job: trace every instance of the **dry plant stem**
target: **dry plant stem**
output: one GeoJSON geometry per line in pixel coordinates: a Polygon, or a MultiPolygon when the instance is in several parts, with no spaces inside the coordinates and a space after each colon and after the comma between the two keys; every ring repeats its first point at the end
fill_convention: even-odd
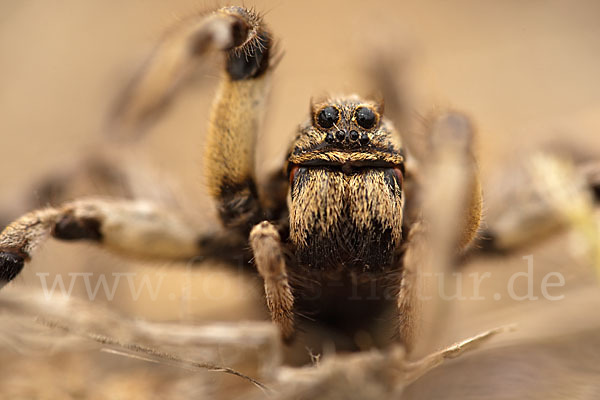
{"type": "Polygon", "coordinates": [[[458,357],[468,351],[472,350],[481,345],[497,334],[506,331],[509,327],[500,327],[480,334],[414,361],[408,361],[402,347],[398,346],[382,351],[376,350],[343,356],[326,357],[317,367],[289,368],[284,367],[280,369],[278,376],[278,388],[281,388],[281,399],[311,399],[348,398],[357,399],[370,398],[375,395],[379,398],[399,398],[406,387],[447,360],[458,357]]]}
{"type": "MultiPolygon", "coordinates": [[[[437,366],[447,359],[457,357],[483,343],[493,336],[508,329],[499,328],[486,332],[414,361],[408,361],[403,350],[400,346],[383,351],[376,350],[343,356],[337,355],[327,357],[318,365],[299,368],[282,367],[279,363],[272,365],[269,372],[274,374],[275,380],[272,384],[267,385],[237,370],[210,362],[197,362],[156,348],[169,345],[171,339],[161,333],[165,329],[159,325],[151,325],[142,329],[148,336],[136,334],[137,324],[132,326],[126,318],[115,324],[125,329],[125,341],[98,332],[109,326],[115,326],[114,318],[121,318],[112,313],[106,313],[95,307],[91,309],[89,305],[71,300],[53,302],[54,306],[49,309],[42,297],[21,294],[17,296],[0,297],[0,305],[11,313],[21,316],[51,314],[50,318],[36,318],[37,323],[50,328],[66,332],[72,336],[90,340],[106,346],[104,351],[145,361],[183,368],[193,371],[206,370],[234,375],[254,384],[266,393],[291,398],[308,393],[320,394],[314,391],[339,388],[339,383],[346,381],[358,398],[366,391],[365,386],[375,387],[385,393],[401,393],[406,386],[437,366]],[[152,340],[153,346],[137,344],[141,337],[141,341],[152,340]]],[[[260,341],[277,339],[272,329],[266,332],[260,329],[260,341]]],[[[66,335],[54,336],[48,335],[50,341],[61,341],[66,339],[66,335]]],[[[183,330],[181,338],[188,338],[193,334],[193,330],[183,330]]],[[[243,341],[242,346],[252,346],[253,341],[243,341]]]]}
{"type": "Polygon", "coordinates": [[[275,327],[265,322],[201,325],[169,324],[138,320],[133,320],[114,311],[89,302],[56,295],[49,298],[41,293],[23,288],[0,296],[0,313],[8,325],[15,324],[23,328],[20,331],[22,340],[16,340],[17,350],[26,351],[40,349],[44,355],[50,350],[63,349],[68,352],[85,347],[83,338],[90,338],[108,345],[115,345],[115,351],[124,351],[130,355],[135,349],[137,357],[155,362],[166,362],[170,360],[172,364],[193,369],[209,367],[214,370],[225,369],[228,373],[239,372],[227,367],[222,367],[218,361],[224,357],[233,362],[242,354],[257,357],[257,361],[267,375],[280,366],[280,343],[275,327]],[[43,325],[72,332],[72,335],[56,334],[51,330],[38,330],[43,325]],[[190,350],[195,353],[196,348],[207,362],[196,362],[189,359],[190,350]],[[173,350],[163,351],[158,348],[173,350]],[[213,351],[218,347],[219,351],[213,351]]]}
{"type": "Polygon", "coordinates": [[[468,351],[470,351],[481,345],[496,335],[503,332],[514,330],[515,328],[513,325],[500,327],[483,332],[473,337],[464,340],[435,353],[428,355],[421,359],[410,363],[411,367],[415,372],[415,376],[409,377],[411,382],[417,379],[425,373],[441,364],[444,360],[456,358],[468,351]]]}
{"type": "Polygon", "coordinates": [[[250,382],[264,391],[270,392],[269,388],[257,380],[246,375],[231,368],[208,363],[198,362],[181,358],[172,354],[160,351],[150,347],[129,343],[123,343],[113,338],[102,335],[89,332],[81,332],[73,329],[54,321],[50,321],[38,317],[37,321],[42,324],[51,328],[60,329],[66,332],[87,338],[103,345],[116,347],[119,350],[123,350],[127,355],[131,355],[143,360],[157,362],[167,361],[172,365],[195,370],[206,370],[216,372],[221,372],[237,376],[250,382]]]}

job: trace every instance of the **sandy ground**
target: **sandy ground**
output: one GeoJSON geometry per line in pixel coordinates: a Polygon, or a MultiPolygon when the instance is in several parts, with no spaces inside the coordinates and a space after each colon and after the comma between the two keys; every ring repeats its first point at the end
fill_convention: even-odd
{"type": "MultiPolygon", "coordinates": [[[[467,112],[478,127],[477,147],[485,191],[493,194],[492,179],[514,161],[549,142],[568,143],[594,155],[600,153],[600,38],[600,3],[595,1],[372,1],[308,1],[253,2],[265,16],[285,53],[275,75],[264,131],[259,135],[259,173],[280,164],[297,123],[306,118],[310,96],[351,92],[369,95],[369,81],[362,68],[376,47],[409,59],[406,75],[415,116],[435,107],[450,107],[467,112]]],[[[163,30],[190,13],[215,7],[214,2],[139,0],[115,2],[64,0],[60,2],[34,1],[0,1],[0,204],[9,212],[20,209],[23,196],[35,196],[31,183],[101,148],[118,148],[120,158],[136,165],[149,164],[160,179],[147,181],[150,192],[163,183],[172,188],[183,209],[198,223],[215,224],[212,206],[205,193],[201,164],[209,105],[218,77],[217,71],[208,71],[179,96],[168,112],[143,139],[132,144],[113,143],[102,130],[112,102],[163,30]]],[[[516,354],[532,353],[529,364],[519,357],[504,370],[486,359],[486,373],[474,376],[494,388],[516,375],[522,387],[538,381],[540,398],[594,398],[592,384],[600,375],[580,359],[600,357],[595,333],[600,326],[596,311],[600,301],[593,273],[577,250],[576,237],[566,235],[507,259],[496,259],[467,265],[466,272],[491,271],[493,278],[481,287],[482,293],[503,293],[512,273],[527,270],[525,256],[534,255],[536,295],[545,272],[563,271],[567,285],[556,292],[566,297],[560,302],[493,301],[459,302],[445,339],[451,342],[504,323],[519,323],[520,329],[509,340],[537,343],[516,354]],[[544,377],[534,371],[533,364],[553,370],[544,377]],[[542,356],[547,342],[552,349],[549,362],[542,356]]],[[[68,245],[51,242],[7,291],[42,287],[41,274],[57,275],[75,271],[98,273],[133,272],[163,282],[157,298],[133,300],[123,284],[110,301],[101,293],[95,301],[130,316],[159,321],[233,321],[265,318],[259,291],[239,274],[223,272],[217,265],[191,271],[182,265],[130,263],[85,245],[68,245]]],[[[59,351],[50,358],[21,352],[8,342],[0,357],[0,397],[17,398],[20,389],[22,398],[43,398],[31,387],[54,387],[53,365],[66,365],[68,372],[116,362],[104,354],[96,361],[59,351]]],[[[435,397],[439,389],[430,382],[443,382],[452,394],[466,384],[450,372],[413,387],[414,398],[435,397]]],[[[73,391],[48,390],[44,398],[90,397],[80,381],[73,391]]],[[[172,372],[137,366],[140,370],[137,382],[172,372]]],[[[128,384],[111,375],[115,393],[128,384]]],[[[523,397],[525,392],[505,392],[503,398],[523,397]]],[[[82,296],[86,289],[79,281],[73,295],[82,296]]],[[[212,378],[201,376],[200,380],[210,388],[212,378]]],[[[491,351],[492,361],[503,358],[491,351]]],[[[73,371],[72,379],[86,380],[73,371]]]]}

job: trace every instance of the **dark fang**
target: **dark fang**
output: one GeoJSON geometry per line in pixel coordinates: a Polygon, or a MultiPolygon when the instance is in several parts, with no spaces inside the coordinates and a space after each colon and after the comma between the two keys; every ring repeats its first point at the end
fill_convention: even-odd
{"type": "Polygon", "coordinates": [[[293,183],[295,179],[297,173],[299,169],[299,166],[295,165],[294,164],[290,170],[289,177],[290,186],[293,186],[293,183]]]}

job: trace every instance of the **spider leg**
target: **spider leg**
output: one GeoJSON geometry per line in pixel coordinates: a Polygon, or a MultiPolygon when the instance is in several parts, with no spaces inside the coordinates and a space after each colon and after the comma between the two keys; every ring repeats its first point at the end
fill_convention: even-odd
{"type": "Polygon", "coordinates": [[[398,330],[400,339],[407,351],[411,351],[415,345],[415,336],[418,332],[418,326],[419,322],[418,317],[420,310],[418,299],[419,291],[419,275],[420,256],[426,253],[425,244],[426,246],[425,234],[423,225],[417,221],[412,227],[408,235],[407,241],[411,244],[408,246],[403,258],[403,268],[398,297],[398,312],[400,317],[398,330]]]}
{"type": "Polygon", "coordinates": [[[246,10],[236,7],[225,9],[244,24],[248,34],[246,41],[239,47],[229,50],[224,73],[212,110],[204,158],[206,175],[210,193],[217,202],[220,219],[225,227],[236,229],[247,234],[254,225],[264,219],[263,210],[259,200],[254,176],[255,148],[256,138],[260,123],[267,90],[272,39],[270,34],[257,16],[246,10]]]}
{"type": "Polygon", "coordinates": [[[211,51],[222,51],[226,56],[220,84],[212,108],[204,155],[204,170],[210,193],[217,203],[219,216],[224,226],[248,235],[253,225],[268,217],[260,202],[254,176],[255,148],[256,138],[268,89],[268,77],[273,66],[272,57],[273,39],[261,17],[252,10],[231,5],[209,14],[189,17],[167,32],[151,56],[136,75],[116,104],[110,125],[113,130],[134,132],[161,113],[169,102],[191,77],[193,72],[204,62],[211,51]]]}
{"type": "Polygon", "coordinates": [[[419,178],[418,189],[421,193],[426,218],[440,226],[439,235],[449,236],[434,239],[441,243],[451,237],[456,241],[451,243],[454,250],[460,252],[468,248],[477,235],[481,221],[483,204],[481,187],[476,159],[473,152],[474,128],[470,120],[463,114],[456,112],[446,112],[430,116],[426,122],[427,136],[428,141],[426,150],[428,154],[427,160],[422,161],[421,167],[423,172],[419,178]],[[458,231],[450,230],[450,227],[458,227],[458,231]]]}
{"type": "Polygon", "coordinates": [[[291,340],[294,333],[294,318],[293,310],[294,300],[291,288],[288,279],[285,260],[280,237],[274,225],[265,220],[254,227],[250,234],[250,242],[254,255],[255,263],[258,271],[264,281],[264,285],[267,303],[273,322],[277,324],[284,340],[291,340]]]}
{"type": "Polygon", "coordinates": [[[11,221],[28,211],[43,207],[59,205],[71,199],[87,196],[104,196],[117,197],[129,199],[133,197],[131,177],[128,176],[116,159],[107,157],[103,154],[94,154],[58,167],[38,178],[21,193],[16,194],[7,205],[3,204],[0,213],[0,229],[4,229],[11,221]]]}
{"type": "MultiPolygon", "coordinates": [[[[497,184],[502,190],[490,199],[492,203],[486,216],[484,227],[470,253],[505,254],[539,242],[566,229],[570,225],[568,214],[570,206],[558,204],[554,202],[557,192],[549,193],[542,183],[544,176],[540,176],[540,168],[531,163],[517,167],[509,172],[510,180],[504,184],[497,184]]],[[[573,201],[576,197],[584,198],[590,207],[600,205],[600,161],[590,160],[574,162],[564,157],[550,153],[541,153],[542,158],[562,167],[558,173],[565,173],[565,183],[556,189],[570,195],[573,201]]],[[[541,175],[547,175],[552,173],[547,170],[541,175]]]]}
{"type": "Polygon", "coordinates": [[[136,136],[142,133],[157,120],[181,91],[187,87],[189,82],[208,64],[209,56],[213,51],[231,51],[246,58],[247,72],[252,70],[254,65],[261,66],[252,51],[258,49],[260,54],[269,43],[260,43],[264,38],[264,28],[260,26],[260,17],[253,12],[239,7],[225,7],[211,13],[195,14],[183,19],[166,31],[149,56],[142,64],[116,100],[108,122],[109,133],[136,136]]]}
{"type": "Polygon", "coordinates": [[[161,111],[179,88],[185,87],[185,83],[200,62],[205,61],[211,50],[222,51],[226,56],[220,84],[212,109],[204,155],[204,169],[210,193],[217,203],[220,219],[225,227],[236,229],[248,236],[252,226],[265,218],[254,179],[255,145],[268,86],[268,76],[272,68],[271,56],[273,40],[261,17],[253,11],[240,7],[233,6],[222,8],[210,14],[186,19],[167,33],[150,58],[134,79],[117,104],[112,125],[131,131],[161,111]]]}
{"type": "Polygon", "coordinates": [[[66,203],[60,207],[35,210],[22,216],[8,226],[0,235],[0,285],[14,279],[22,269],[25,262],[29,261],[34,251],[49,237],[67,241],[78,241],[83,240],[97,243],[107,249],[123,255],[146,259],[158,259],[185,260],[203,256],[210,257],[214,248],[224,252],[224,247],[229,247],[229,252],[236,248],[241,248],[243,241],[232,238],[227,242],[217,235],[211,234],[202,235],[191,227],[189,223],[180,215],[145,201],[114,200],[98,198],[89,198],[66,203]]]}
{"type": "Polygon", "coordinates": [[[428,132],[429,136],[429,158],[423,166],[423,172],[420,184],[422,206],[421,219],[413,224],[409,233],[404,254],[402,274],[397,304],[400,317],[399,337],[409,352],[416,351],[426,353],[435,342],[436,335],[442,332],[451,304],[441,299],[434,284],[426,284],[425,279],[435,278],[437,283],[441,277],[446,291],[452,284],[451,273],[458,256],[472,241],[478,228],[481,216],[481,194],[475,161],[472,151],[473,129],[468,119],[461,114],[450,112],[439,116],[431,121],[428,132]]]}
{"type": "Polygon", "coordinates": [[[385,113],[394,123],[398,134],[401,138],[403,146],[411,155],[419,158],[423,157],[424,135],[416,134],[411,125],[416,113],[412,108],[411,88],[408,82],[410,81],[408,72],[410,61],[406,52],[398,51],[395,43],[393,49],[378,45],[374,45],[375,49],[365,65],[366,76],[370,77],[373,87],[381,96],[385,104],[385,113]]]}
{"type": "Polygon", "coordinates": [[[260,188],[261,203],[265,214],[265,219],[272,221],[280,221],[283,217],[287,222],[287,196],[289,188],[289,180],[287,174],[280,167],[268,173],[264,183],[260,188]]]}
{"type": "MultiPolygon", "coordinates": [[[[472,138],[464,142],[460,140],[447,140],[455,134],[457,139],[462,134],[472,136],[470,121],[457,113],[448,113],[438,112],[418,118],[423,124],[424,130],[412,125],[416,112],[412,109],[408,73],[409,59],[406,53],[398,53],[396,49],[378,48],[376,45],[374,55],[368,59],[367,70],[375,86],[381,93],[385,101],[385,114],[394,121],[406,155],[404,183],[406,196],[404,218],[409,226],[420,218],[420,205],[423,199],[422,190],[424,183],[423,171],[432,166],[432,152],[436,153],[439,158],[455,157],[453,146],[463,146],[466,152],[462,152],[460,157],[464,159],[458,163],[470,164],[466,170],[469,183],[468,196],[463,199],[468,205],[464,215],[463,234],[460,239],[459,248],[464,249],[471,244],[478,230],[482,211],[481,187],[474,158],[470,147],[472,138]]],[[[451,160],[437,162],[440,165],[451,160]]],[[[442,182],[448,180],[442,177],[442,182]]]]}
{"type": "Polygon", "coordinates": [[[36,178],[20,192],[6,193],[7,199],[0,198],[0,231],[15,219],[29,211],[50,206],[58,206],[74,199],[92,197],[104,197],[124,199],[145,199],[172,208],[183,207],[181,199],[176,193],[180,193],[177,180],[162,171],[158,171],[142,157],[132,157],[127,150],[121,154],[120,150],[107,145],[96,146],[93,151],[75,159],[52,167],[41,176],[36,178]]]}

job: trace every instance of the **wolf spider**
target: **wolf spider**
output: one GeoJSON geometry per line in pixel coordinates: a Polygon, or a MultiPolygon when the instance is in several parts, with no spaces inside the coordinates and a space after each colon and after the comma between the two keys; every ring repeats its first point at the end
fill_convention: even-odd
{"type": "MultiPolygon", "coordinates": [[[[46,237],[69,241],[90,240],[106,248],[130,256],[184,260],[198,256],[225,258],[238,253],[253,261],[253,270],[263,278],[267,307],[284,340],[290,341],[301,324],[312,319],[354,333],[380,318],[386,310],[395,309],[398,339],[412,349],[417,335],[419,306],[416,293],[419,266],[427,252],[427,232],[434,228],[449,229],[449,255],[461,255],[475,239],[481,221],[482,199],[471,143],[474,136],[469,120],[455,112],[442,113],[429,120],[425,156],[413,157],[403,146],[403,138],[384,115],[383,102],[366,100],[355,95],[322,99],[311,103],[309,119],[299,127],[283,167],[259,188],[254,173],[256,137],[274,63],[274,38],[257,13],[241,7],[226,7],[195,21],[166,40],[181,51],[168,64],[158,51],[136,80],[123,100],[124,119],[146,118],[157,104],[136,106],[132,98],[145,98],[144,86],[151,82],[165,97],[180,65],[215,49],[226,54],[222,78],[211,113],[203,168],[223,229],[217,234],[198,232],[174,211],[145,202],[97,198],[81,199],[27,213],[8,226],[0,236],[0,281],[4,284],[14,279],[46,237]],[[431,183],[447,200],[443,207],[428,207],[450,217],[431,224],[423,218],[434,214],[422,211],[428,191],[424,188],[423,171],[432,170],[445,160],[458,167],[461,184],[431,183]]],[[[446,180],[447,171],[439,168],[432,176],[446,180]]]]}

